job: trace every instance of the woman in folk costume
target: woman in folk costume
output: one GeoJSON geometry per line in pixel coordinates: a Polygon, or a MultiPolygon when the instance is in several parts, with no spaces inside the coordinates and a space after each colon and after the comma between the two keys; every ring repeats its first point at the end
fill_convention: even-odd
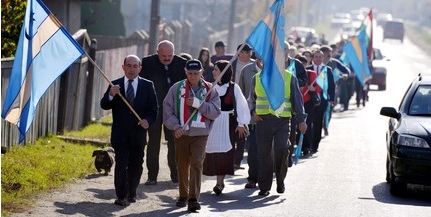
{"type": "MultiPolygon", "coordinates": [[[[206,150],[206,155],[203,167],[203,175],[212,176],[217,176],[217,182],[213,190],[217,196],[221,194],[224,188],[224,181],[225,175],[234,175],[234,151],[235,135],[245,139],[247,132],[246,128],[250,121],[250,114],[247,102],[241,91],[240,87],[232,81],[232,75],[233,71],[231,66],[229,66],[214,88],[220,97],[221,105],[221,115],[215,119],[213,126],[208,138],[206,150]]],[[[228,61],[220,60],[215,63],[213,74],[214,78],[216,79],[220,76],[222,71],[228,66],[228,61]]]]}

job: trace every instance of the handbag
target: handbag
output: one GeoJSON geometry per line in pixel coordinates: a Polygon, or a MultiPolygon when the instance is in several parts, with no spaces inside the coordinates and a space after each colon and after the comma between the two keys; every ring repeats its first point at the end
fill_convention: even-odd
{"type": "Polygon", "coordinates": [[[310,91],[309,93],[314,106],[316,106],[320,105],[321,101],[320,94],[317,93],[313,91],[310,91]]]}

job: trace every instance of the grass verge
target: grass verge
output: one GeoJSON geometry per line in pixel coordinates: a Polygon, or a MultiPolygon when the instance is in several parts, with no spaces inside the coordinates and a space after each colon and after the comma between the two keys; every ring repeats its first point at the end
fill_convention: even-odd
{"type": "MultiPolygon", "coordinates": [[[[87,143],[73,143],[64,141],[52,135],[47,137],[38,139],[34,144],[23,146],[15,146],[8,150],[8,152],[1,157],[1,215],[6,216],[18,212],[24,212],[33,206],[36,202],[36,198],[46,192],[60,188],[78,178],[83,178],[88,175],[96,172],[93,163],[92,152],[100,147],[87,143]]],[[[79,131],[66,132],[65,135],[81,138],[91,138],[108,141],[110,137],[110,126],[99,123],[95,123],[86,127],[79,131]]]]}

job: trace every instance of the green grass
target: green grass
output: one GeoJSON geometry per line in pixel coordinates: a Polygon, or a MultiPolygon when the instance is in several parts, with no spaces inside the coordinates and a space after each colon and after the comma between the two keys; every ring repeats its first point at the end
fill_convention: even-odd
{"type": "MultiPolygon", "coordinates": [[[[1,157],[1,215],[5,216],[11,213],[27,211],[26,210],[33,205],[37,196],[54,189],[60,188],[75,179],[84,177],[88,175],[96,172],[93,162],[92,151],[101,148],[90,144],[79,144],[66,142],[54,136],[47,137],[38,139],[34,144],[23,146],[15,146],[9,149],[8,152],[1,157]]],[[[66,132],[65,135],[72,137],[98,139],[100,140],[109,141],[110,135],[110,126],[99,123],[95,123],[86,127],[79,131],[74,131],[66,132]]],[[[109,122],[109,118],[107,118],[104,122],[109,122]]]]}

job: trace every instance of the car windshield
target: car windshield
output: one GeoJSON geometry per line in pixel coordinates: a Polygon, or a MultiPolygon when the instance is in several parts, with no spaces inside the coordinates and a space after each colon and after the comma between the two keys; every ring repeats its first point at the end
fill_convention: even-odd
{"type": "Polygon", "coordinates": [[[411,103],[409,111],[409,115],[427,116],[431,116],[431,85],[422,85],[420,86],[419,86],[415,94],[411,103]]]}

